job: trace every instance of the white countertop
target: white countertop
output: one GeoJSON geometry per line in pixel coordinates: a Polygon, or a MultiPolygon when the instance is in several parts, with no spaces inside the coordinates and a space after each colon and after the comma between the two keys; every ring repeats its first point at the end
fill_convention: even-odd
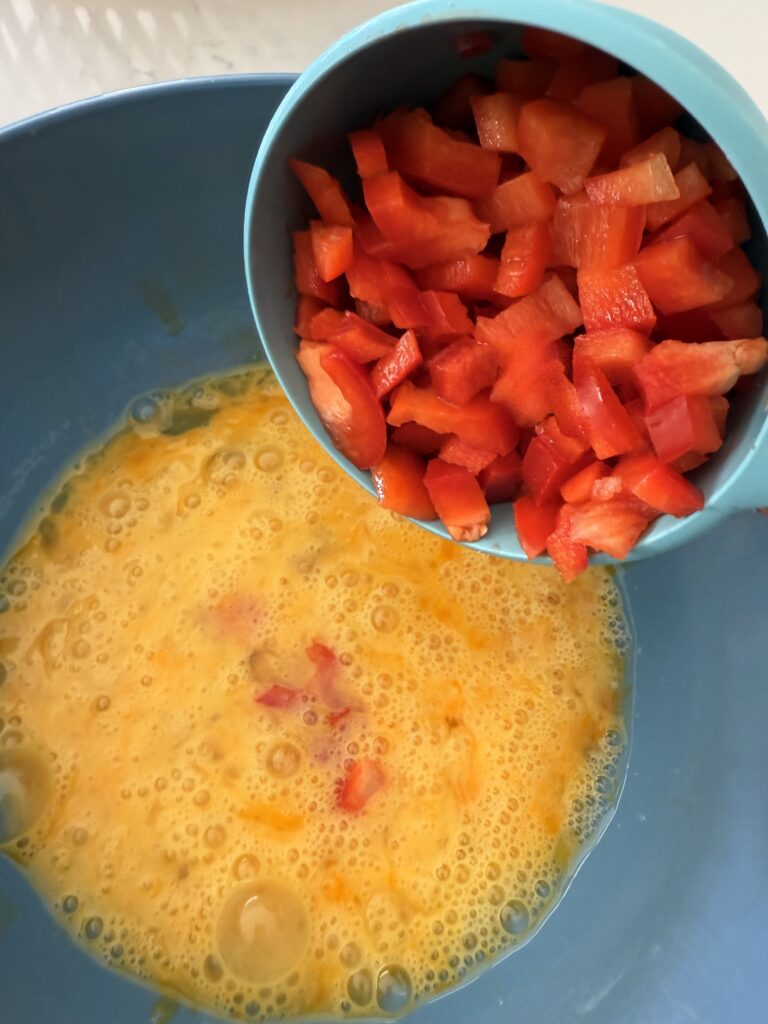
{"type": "MultiPolygon", "coordinates": [[[[299,71],[346,30],[380,11],[399,4],[385,0],[0,0],[0,125],[67,102],[108,91],[180,77],[240,72],[299,71]]],[[[652,17],[685,35],[721,62],[746,88],[768,114],[768,78],[763,51],[768,34],[768,2],[762,0],[613,0],[613,4],[652,17]]]]}

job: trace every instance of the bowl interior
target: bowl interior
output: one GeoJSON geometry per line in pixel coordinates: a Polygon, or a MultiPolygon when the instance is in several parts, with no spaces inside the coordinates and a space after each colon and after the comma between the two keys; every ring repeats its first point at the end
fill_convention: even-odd
{"type": "MultiPolygon", "coordinates": [[[[361,472],[335,450],[310,401],[305,379],[295,359],[295,293],[292,274],[290,232],[304,227],[315,212],[301,186],[285,168],[290,155],[321,164],[340,178],[356,201],[362,200],[346,135],[402,104],[429,104],[462,74],[477,72],[490,77],[497,58],[520,56],[521,25],[491,18],[461,19],[459,12],[446,12],[443,4],[415,4],[413,17],[406,8],[384,15],[333,48],[302,77],[282,105],[268,131],[258,157],[250,185],[245,227],[246,265],[253,308],[267,355],[288,395],[311,432],[345,470],[373,494],[369,473],[361,472]],[[489,53],[468,60],[458,56],[456,40],[463,32],[487,30],[493,43],[489,53]]],[[[687,115],[687,131],[701,139],[713,137],[721,142],[749,185],[756,168],[744,164],[752,149],[748,131],[728,135],[728,105],[751,103],[717,65],[685,41],[643,19],[591,4],[570,31],[618,56],[657,80],[699,116],[687,115]],[[720,107],[713,106],[699,86],[700,79],[720,90],[720,107]],[[675,43],[663,61],[656,50],[668,35],[675,43]],[[616,27],[635,28],[628,41],[616,27]]],[[[630,560],[661,551],[695,535],[718,518],[712,510],[728,504],[724,497],[730,477],[750,453],[760,430],[765,428],[764,384],[739,400],[732,409],[727,444],[696,477],[710,504],[706,511],[679,521],[666,516],[656,521],[630,554],[630,560]]],[[[502,556],[524,560],[508,505],[495,508],[489,532],[475,547],[502,556]]],[[[756,179],[762,213],[753,203],[750,257],[764,275],[768,265],[768,189],[756,179]]],[[[533,23],[546,11],[557,10],[561,22],[574,5],[547,1],[536,14],[529,3],[517,6],[531,9],[533,23]]],[[[764,121],[755,107],[751,109],[755,131],[764,135],[764,121]]],[[[442,525],[427,522],[425,527],[447,537],[442,525]]],[[[764,159],[768,158],[768,146],[763,136],[764,159]]],[[[480,7],[496,8],[492,0],[480,7]]]]}

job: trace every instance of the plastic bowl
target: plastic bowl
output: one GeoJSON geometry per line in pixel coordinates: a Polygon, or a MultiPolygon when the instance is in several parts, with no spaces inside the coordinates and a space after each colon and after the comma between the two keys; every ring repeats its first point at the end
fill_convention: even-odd
{"type": "MultiPolygon", "coordinates": [[[[251,304],[267,355],[285,391],[312,434],[348,473],[373,494],[370,478],[337,452],[312,406],[304,377],[295,359],[295,295],[290,248],[290,232],[306,225],[312,210],[300,186],[287,169],[287,158],[294,156],[320,163],[351,183],[353,169],[346,139],[347,132],[369,125],[376,116],[406,102],[429,103],[464,72],[490,70],[498,57],[519,54],[520,27],[525,24],[555,29],[603,49],[656,81],[683,104],[701,131],[714,138],[728,155],[752,196],[754,237],[749,255],[764,275],[768,269],[768,175],[768,127],[762,114],[738,84],[718,64],[684,38],[643,17],[603,5],[572,0],[481,0],[470,4],[445,0],[423,0],[382,14],[342,38],[304,72],[279,107],[265,135],[250,178],[245,221],[245,261],[251,304]],[[485,29],[494,43],[491,52],[470,60],[460,58],[455,41],[462,33],[485,29]]],[[[732,411],[726,445],[694,476],[706,497],[706,509],[682,520],[665,515],[655,522],[629,554],[628,560],[642,559],[688,541],[734,511],[768,504],[768,425],[765,412],[768,374],[764,374],[762,386],[732,411]]],[[[488,534],[472,547],[513,559],[525,560],[508,506],[495,509],[488,534]]],[[[443,525],[423,522],[425,527],[447,538],[443,525]]],[[[596,556],[594,562],[613,562],[606,556],[596,556]]]]}

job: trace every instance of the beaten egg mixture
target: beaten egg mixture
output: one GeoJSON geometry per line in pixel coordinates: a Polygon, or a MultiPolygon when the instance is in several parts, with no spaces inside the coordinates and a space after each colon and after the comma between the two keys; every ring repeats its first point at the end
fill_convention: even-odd
{"type": "Polygon", "coordinates": [[[618,594],[607,570],[594,569],[568,587],[551,568],[511,564],[448,543],[382,509],[310,440],[271,375],[262,369],[138,402],[126,427],[67,475],[46,513],[0,575],[0,849],[15,859],[70,933],[103,960],[214,1011],[240,1016],[393,1014],[462,978],[530,933],[550,908],[574,858],[615,799],[623,734],[620,707],[624,628],[618,594]]]}

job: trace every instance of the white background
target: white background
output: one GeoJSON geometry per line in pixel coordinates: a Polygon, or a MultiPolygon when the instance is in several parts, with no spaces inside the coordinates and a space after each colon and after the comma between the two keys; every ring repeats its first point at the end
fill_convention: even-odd
{"type": "MultiPolygon", "coordinates": [[[[377,12],[399,5],[387,0],[0,0],[0,125],[72,100],[116,89],[181,77],[239,72],[299,71],[339,35],[377,12]]],[[[613,4],[652,17],[687,36],[721,62],[744,85],[764,111],[768,112],[768,73],[765,46],[768,35],[768,0],[614,0],[613,4]]]]}

